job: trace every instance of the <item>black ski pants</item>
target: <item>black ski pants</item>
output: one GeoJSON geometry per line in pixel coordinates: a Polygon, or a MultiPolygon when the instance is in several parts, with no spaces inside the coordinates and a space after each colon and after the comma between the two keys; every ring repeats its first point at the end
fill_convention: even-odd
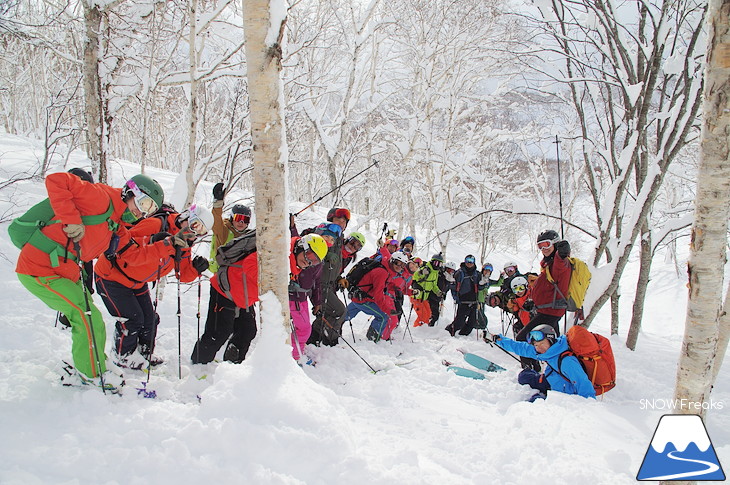
{"type": "Polygon", "coordinates": [[[469,335],[477,324],[477,314],[478,306],[477,302],[473,301],[471,302],[463,302],[458,304],[455,319],[446,329],[453,335],[455,335],[457,331],[460,335],[469,335]]]}
{"type": "Polygon", "coordinates": [[[431,311],[431,318],[428,325],[432,327],[437,323],[440,317],[440,305],[443,299],[443,298],[431,292],[428,297],[428,301],[431,311]]]}
{"type": "Polygon", "coordinates": [[[193,350],[191,358],[193,364],[205,364],[213,361],[217,353],[225,343],[229,341],[224,357],[228,361],[239,363],[244,360],[250,346],[257,333],[255,310],[253,306],[245,309],[236,306],[234,302],[218,292],[215,288],[211,286],[209,304],[204,333],[200,337],[193,350]]]}
{"type": "Polygon", "coordinates": [[[127,355],[135,351],[139,345],[152,350],[160,317],[155,313],[148,285],[136,289],[130,288],[114,281],[101,278],[96,276],[95,280],[97,291],[110,314],[117,318],[114,337],[114,350],[121,356],[127,355]]]}
{"type": "Polygon", "coordinates": [[[315,319],[312,325],[312,332],[307,342],[309,344],[319,345],[321,343],[328,346],[336,346],[342,331],[342,327],[346,319],[347,310],[345,305],[338,297],[335,289],[329,285],[323,288],[322,299],[321,313],[315,316],[315,319]]]}

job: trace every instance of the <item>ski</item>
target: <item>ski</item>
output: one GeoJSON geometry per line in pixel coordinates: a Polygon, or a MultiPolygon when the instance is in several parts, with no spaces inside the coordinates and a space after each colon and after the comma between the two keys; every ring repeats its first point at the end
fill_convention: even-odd
{"type": "Polygon", "coordinates": [[[461,349],[456,349],[462,353],[465,361],[478,369],[488,372],[500,372],[507,370],[503,367],[498,365],[482,357],[475,354],[466,352],[461,349]]]}
{"type": "Polygon", "coordinates": [[[459,376],[466,377],[477,380],[482,380],[486,378],[486,376],[480,372],[476,371],[453,365],[449,362],[443,359],[442,364],[447,366],[447,371],[451,371],[459,376]]]}

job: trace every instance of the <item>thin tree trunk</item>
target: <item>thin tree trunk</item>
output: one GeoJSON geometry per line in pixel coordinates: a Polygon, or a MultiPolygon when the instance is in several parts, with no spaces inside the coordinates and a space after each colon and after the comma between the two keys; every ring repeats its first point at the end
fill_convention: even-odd
{"type": "Polygon", "coordinates": [[[617,335],[619,331],[619,326],[620,320],[619,316],[620,302],[620,289],[618,288],[611,296],[610,302],[611,316],[611,335],[617,335]]]}
{"type": "Polygon", "coordinates": [[[653,254],[652,247],[651,232],[648,227],[647,222],[645,222],[640,244],[640,266],[638,280],[637,280],[635,297],[632,309],[632,317],[627,338],[626,345],[631,351],[635,350],[642,323],[645,301],[652,263],[653,254]]]}
{"type": "MultiPolygon", "coordinates": [[[[688,265],[689,281],[689,296],[684,339],[678,367],[675,398],[695,403],[706,402],[710,394],[718,340],[724,281],[723,271],[727,258],[727,234],[730,209],[730,119],[726,111],[730,94],[730,0],[710,0],[708,6],[708,47],[705,70],[705,90],[703,104],[703,122],[701,140],[701,155],[695,203],[695,220],[692,230],[691,251],[688,265]]],[[[679,411],[689,414],[704,414],[704,410],[687,407],[679,411]]]]}
{"type": "MultiPolygon", "coordinates": [[[[259,293],[263,295],[271,290],[281,304],[282,322],[289,336],[290,322],[288,299],[289,257],[287,182],[287,162],[288,152],[285,140],[283,84],[280,77],[282,52],[281,44],[284,32],[286,17],[274,17],[277,13],[286,12],[286,6],[282,0],[271,0],[276,6],[270,5],[270,0],[243,0],[243,8],[252,138],[257,228],[257,237],[259,276],[259,293]]],[[[262,301],[261,313],[266,316],[265,301],[262,301]]]]}
{"type": "Polygon", "coordinates": [[[99,40],[102,16],[99,6],[89,0],[84,0],[83,5],[86,36],[84,44],[84,58],[83,67],[85,110],[85,117],[87,137],[86,154],[93,162],[100,165],[92,168],[97,170],[96,177],[99,182],[106,182],[106,167],[100,163],[102,159],[102,132],[103,128],[102,115],[102,105],[99,72],[99,56],[100,44],[99,40]]]}
{"type": "Polygon", "coordinates": [[[197,160],[197,140],[198,118],[198,91],[197,64],[197,47],[196,43],[197,25],[197,0],[189,0],[189,19],[190,29],[188,41],[189,45],[190,96],[189,111],[189,121],[188,162],[185,173],[185,179],[187,190],[184,207],[190,206],[193,203],[195,182],[193,179],[197,160]]]}

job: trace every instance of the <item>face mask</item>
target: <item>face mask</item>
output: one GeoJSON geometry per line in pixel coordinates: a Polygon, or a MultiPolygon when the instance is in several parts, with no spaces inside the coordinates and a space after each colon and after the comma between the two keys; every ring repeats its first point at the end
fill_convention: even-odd
{"type": "Polygon", "coordinates": [[[134,223],[138,220],[131,211],[127,208],[123,213],[121,217],[121,220],[126,223],[130,224],[134,223]]]}

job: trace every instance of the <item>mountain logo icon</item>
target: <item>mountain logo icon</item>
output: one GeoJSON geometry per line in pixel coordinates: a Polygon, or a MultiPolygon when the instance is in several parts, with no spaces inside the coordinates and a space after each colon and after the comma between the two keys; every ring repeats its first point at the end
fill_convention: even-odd
{"type": "Polygon", "coordinates": [[[726,477],[720,464],[701,417],[697,415],[664,415],[660,419],[644,458],[636,478],[640,481],[650,480],[655,481],[659,480],[670,481],[677,480],[724,481],[726,477]]]}

